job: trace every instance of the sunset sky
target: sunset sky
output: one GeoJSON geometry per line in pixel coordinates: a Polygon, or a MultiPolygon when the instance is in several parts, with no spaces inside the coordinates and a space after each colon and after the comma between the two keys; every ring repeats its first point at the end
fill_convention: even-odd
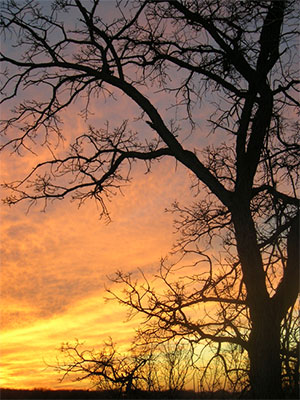
{"type": "MultiPolygon", "coordinates": [[[[12,207],[1,205],[1,331],[0,335],[1,351],[1,366],[0,387],[19,388],[80,388],[80,383],[73,384],[69,379],[62,383],[58,382],[59,375],[49,365],[55,365],[61,342],[84,341],[87,347],[97,347],[111,335],[114,341],[125,349],[133,337],[138,320],[125,323],[126,309],[122,308],[115,302],[105,302],[105,287],[111,285],[107,277],[117,270],[135,271],[139,268],[150,276],[156,272],[161,258],[168,254],[175,239],[172,223],[173,216],[164,211],[175,200],[186,202],[191,199],[190,188],[190,179],[187,171],[170,159],[165,159],[159,163],[154,163],[151,173],[147,174],[144,164],[136,164],[132,182],[124,187],[121,194],[116,195],[108,205],[112,221],[108,224],[99,218],[99,209],[93,200],[78,208],[78,203],[71,203],[69,198],[49,204],[44,213],[42,203],[28,210],[28,204],[23,203],[12,207]]],[[[123,95],[115,101],[105,103],[100,99],[91,105],[92,123],[99,128],[109,121],[118,124],[130,116],[135,116],[138,111],[123,95]]],[[[21,158],[8,149],[1,154],[1,182],[9,182],[19,178],[48,153],[47,148],[39,146],[37,156],[24,152],[21,158]]],[[[64,113],[64,125],[65,147],[78,134],[84,131],[86,124],[79,116],[80,104],[76,103],[64,113]]],[[[158,107],[166,107],[163,94],[158,94],[154,100],[158,107]]],[[[81,386],[88,387],[88,382],[83,382],[81,386]]],[[[2,199],[8,193],[1,191],[2,199]]],[[[5,105],[0,112],[5,114],[5,105]]],[[[111,6],[107,12],[112,12],[111,6]]]]}
{"type": "MultiPolygon", "coordinates": [[[[125,324],[126,311],[114,302],[104,303],[105,285],[110,286],[107,276],[119,269],[136,272],[138,268],[149,274],[156,271],[161,257],[165,256],[171,248],[174,240],[171,216],[163,211],[175,200],[186,199],[190,183],[186,172],[175,166],[170,159],[155,165],[151,174],[145,175],[144,166],[136,170],[134,182],[123,189],[124,196],[118,194],[109,205],[112,221],[108,226],[103,220],[99,220],[99,211],[92,201],[78,209],[78,205],[67,200],[56,202],[43,213],[38,205],[26,213],[26,204],[10,207],[1,206],[1,365],[2,363],[0,387],[32,388],[37,387],[69,387],[69,382],[58,384],[56,373],[45,365],[44,361],[55,364],[56,350],[62,342],[78,339],[86,342],[87,346],[97,346],[110,335],[118,344],[128,343],[134,335],[135,320],[125,324]]],[[[1,164],[1,170],[8,181],[11,170],[18,171],[30,159],[5,156],[1,164]]]]}
{"type": "MultiPolygon", "coordinates": [[[[115,195],[107,205],[112,220],[108,225],[105,220],[99,218],[99,206],[92,200],[79,207],[77,202],[70,202],[70,198],[50,203],[44,211],[42,203],[28,209],[28,204],[24,202],[11,207],[1,205],[1,273],[0,277],[1,291],[1,327],[0,338],[1,354],[0,387],[19,388],[50,388],[54,389],[88,387],[88,382],[74,383],[70,380],[59,383],[59,376],[51,365],[56,366],[59,346],[64,342],[78,340],[90,348],[97,348],[110,336],[124,350],[131,341],[139,322],[136,318],[126,323],[126,310],[113,301],[105,302],[105,287],[112,287],[108,277],[118,270],[137,272],[139,268],[150,277],[158,270],[160,259],[169,253],[176,238],[173,225],[174,216],[164,211],[176,200],[187,206],[194,198],[190,190],[191,177],[189,172],[169,158],[154,162],[150,174],[143,163],[135,163],[131,182],[122,188],[122,192],[115,195]]],[[[108,120],[112,128],[121,124],[124,119],[134,119],[140,115],[140,110],[122,94],[115,92],[116,99],[96,99],[90,105],[90,119],[85,122],[78,114],[82,107],[80,100],[63,113],[65,143],[55,151],[57,156],[65,151],[76,136],[85,132],[89,123],[101,128],[108,120]]],[[[36,155],[24,151],[20,157],[7,149],[1,153],[1,182],[10,182],[24,176],[40,161],[50,156],[46,146],[36,144],[36,155]]],[[[217,139],[208,135],[209,129],[206,121],[210,110],[204,102],[194,116],[198,125],[192,136],[186,122],[181,121],[180,134],[185,146],[194,150],[217,139]]],[[[170,98],[152,88],[151,101],[167,119],[186,117],[177,110],[169,108],[170,98]]],[[[141,120],[133,123],[133,128],[143,133],[150,130],[141,120]]],[[[107,1],[104,16],[111,16],[114,12],[113,2],[107,1]]],[[[34,98],[42,93],[37,90],[26,94],[34,98]]],[[[0,110],[3,116],[7,107],[14,106],[12,102],[0,110]]],[[[72,18],[66,14],[66,24],[72,24],[72,18]]],[[[3,49],[7,50],[9,43],[3,42],[3,49]]],[[[1,198],[8,194],[2,189],[1,198]]],[[[172,78],[176,81],[176,73],[172,78]]]]}

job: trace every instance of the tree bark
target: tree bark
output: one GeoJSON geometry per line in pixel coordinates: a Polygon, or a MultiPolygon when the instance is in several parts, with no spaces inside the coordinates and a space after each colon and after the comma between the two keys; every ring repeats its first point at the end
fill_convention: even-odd
{"type": "Polygon", "coordinates": [[[232,215],[236,233],[237,247],[242,267],[243,275],[243,279],[247,289],[247,304],[249,308],[252,325],[249,341],[248,351],[250,362],[250,381],[253,398],[266,399],[282,399],[281,384],[280,338],[280,329],[281,315],[276,314],[276,310],[266,288],[265,276],[262,259],[257,241],[255,227],[246,201],[238,205],[232,215]]]}
{"type": "Polygon", "coordinates": [[[263,265],[256,237],[255,227],[249,210],[245,203],[238,206],[233,214],[233,219],[236,232],[237,246],[242,267],[244,282],[247,288],[247,303],[249,308],[252,323],[248,351],[250,362],[250,380],[253,398],[266,399],[282,399],[281,370],[280,347],[280,324],[288,309],[296,302],[299,286],[299,214],[293,219],[287,239],[287,253],[288,259],[283,278],[278,287],[275,295],[270,299],[266,287],[263,265]]]}
{"type": "Polygon", "coordinates": [[[248,353],[250,361],[250,379],[252,394],[252,398],[265,399],[282,399],[281,372],[280,347],[280,318],[272,311],[272,307],[265,305],[263,312],[256,313],[252,311],[252,328],[249,341],[248,353]]]}

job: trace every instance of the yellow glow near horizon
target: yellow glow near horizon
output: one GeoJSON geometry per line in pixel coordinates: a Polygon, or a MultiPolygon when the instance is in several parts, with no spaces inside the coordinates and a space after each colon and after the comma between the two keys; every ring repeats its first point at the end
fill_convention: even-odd
{"type": "Polygon", "coordinates": [[[88,347],[98,349],[109,336],[113,336],[116,343],[127,345],[134,336],[134,328],[137,322],[124,323],[126,312],[114,302],[104,303],[103,294],[99,293],[98,295],[83,299],[74,304],[63,314],[46,319],[37,320],[32,325],[0,332],[1,352],[1,361],[2,365],[0,377],[0,386],[15,388],[35,388],[39,387],[64,388],[71,388],[89,387],[89,382],[72,384],[70,379],[62,383],[58,383],[59,375],[51,366],[57,365],[56,357],[60,355],[58,349],[63,342],[73,342],[77,339],[88,347]]]}
{"type": "MultiPolygon", "coordinates": [[[[160,258],[166,255],[171,248],[174,238],[172,232],[172,216],[163,212],[175,197],[185,198],[188,191],[189,182],[183,170],[175,172],[173,163],[167,160],[154,167],[152,174],[144,175],[143,169],[136,172],[136,179],[125,190],[124,196],[118,195],[110,205],[113,222],[107,225],[98,219],[97,209],[91,201],[78,210],[77,204],[67,201],[54,203],[42,214],[37,207],[26,214],[24,207],[1,208],[1,309],[1,331],[0,338],[1,360],[1,377],[0,386],[14,388],[71,388],[88,387],[88,383],[58,382],[58,374],[45,366],[44,359],[51,365],[57,354],[56,350],[62,342],[72,341],[76,338],[90,346],[99,346],[108,336],[125,348],[132,339],[137,320],[124,324],[127,311],[115,302],[104,303],[104,286],[110,284],[106,277],[119,269],[136,272],[138,268],[151,275],[157,270],[160,258]]],[[[24,159],[8,158],[5,163],[9,172],[11,160],[20,169],[24,159]]]]}
{"type": "MultiPolygon", "coordinates": [[[[80,387],[79,383],[65,382],[59,385],[57,373],[45,365],[44,360],[55,363],[56,350],[62,342],[78,339],[86,342],[89,347],[97,346],[110,336],[125,348],[130,342],[138,322],[134,320],[128,324],[123,323],[126,311],[115,302],[103,303],[104,287],[108,283],[107,276],[119,269],[128,272],[140,269],[149,274],[156,272],[160,259],[171,250],[174,240],[172,220],[173,216],[163,211],[176,199],[186,203],[191,200],[189,172],[171,159],[165,159],[158,163],[154,163],[150,175],[143,163],[134,165],[134,180],[122,189],[124,196],[119,193],[108,204],[113,223],[107,225],[98,218],[99,210],[93,201],[87,203],[78,210],[78,204],[69,202],[69,198],[49,204],[46,213],[41,213],[43,205],[31,208],[30,212],[26,214],[28,205],[22,203],[10,208],[1,206],[1,238],[1,332],[0,336],[1,368],[0,386],[14,388],[59,388],[80,387]]],[[[141,112],[124,96],[119,96],[114,105],[98,100],[90,104],[92,124],[98,127],[105,127],[105,120],[110,121],[112,129],[129,116],[136,117],[141,112]]],[[[1,181],[10,182],[21,178],[50,153],[46,146],[37,147],[37,156],[28,152],[19,157],[6,149],[1,155],[1,181]]],[[[77,115],[81,107],[79,99],[76,105],[71,106],[63,113],[65,143],[54,151],[57,157],[67,150],[68,144],[78,135],[86,131],[87,124],[77,115]]],[[[162,95],[158,94],[154,104],[158,106],[169,107],[162,95]]],[[[201,140],[205,141],[203,130],[201,140]]],[[[82,382],[84,388],[88,383],[82,382]]]]}

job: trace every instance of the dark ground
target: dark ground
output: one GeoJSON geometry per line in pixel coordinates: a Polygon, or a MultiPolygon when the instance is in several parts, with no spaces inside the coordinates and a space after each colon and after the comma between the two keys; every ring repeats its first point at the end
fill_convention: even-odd
{"type": "MultiPolygon", "coordinates": [[[[146,392],[140,391],[132,392],[129,396],[116,391],[96,391],[74,390],[45,390],[41,389],[27,390],[3,389],[0,388],[0,400],[45,400],[50,399],[54,400],[67,399],[71,400],[108,399],[132,399],[136,400],[143,399],[155,400],[176,399],[194,400],[199,399],[199,400],[212,399],[246,399],[250,400],[251,396],[247,393],[242,395],[238,393],[233,394],[225,391],[195,393],[194,391],[185,391],[171,392],[167,391],[161,392],[146,392]]],[[[297,394],[291,395],[290,393],[286,393],[284,399],[298,399],[297,394]]]]}
{"type": "Polygon", "coordinates": [[[227,392],[221,391],[214,393],[196,393],[192,391],[179,391],[175,393],[166,391],[164,392],[133,392],[129,395],[121,394],[119,392],[109,391],[95,391],[73,390],[58,390],[54,391],[50,390],[44,390],[40,389],[28,390],[0,389],[0,400],[32,400],[30,399],[38,400],[51,399],[55,400],[64,399],[74,400],[81,399],[133,399],[137,400],[142,399],[156,400],[163,399],[227,399],[238,398],[237,394],[234,396],[227,392]]]}

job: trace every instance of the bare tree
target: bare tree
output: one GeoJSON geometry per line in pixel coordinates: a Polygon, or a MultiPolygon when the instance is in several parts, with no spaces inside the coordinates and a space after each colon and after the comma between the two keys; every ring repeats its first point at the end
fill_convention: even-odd
{"type": "MultiPolygon", "coordinates": [[[[178,277],[178,271],[174,270],[174,265],[169,265],[164,261],[161,266],[160,271],[155,277],[154,282],[150,282],[143,273],[143,280],[133,277],[134,274],[118,272],[112,279],[115,283],[122,284],[123,290],[121,295],[117,295],[115,291],[109,290],[112,296],[129,309],[128,318],[131,319],[137,313],[146,317],[144,323],[137,333],[147,343],[161,343],[172,340],[177,337],[186,339],[198,355],[195,367],[203,371],[197,375],[206,383],[207,389],[237,387],[241,381],[246,382],[250,369],[245,367],[245,350],[248,346],[249,337],[251,330],[251,323],[245,299],[245,289],[239,285],[241,278],[241,269],[236,265],[227,267],[223,264],[219,269],[206,255],[207,268],[209,272],[194,273],[194,266],[187,266],[188,272],[185,276],[178,277]]],[[[204,261],[200,259],[195,263],[199,270],[199,264],[204,261]]],[[[180,269],[181,275],[184,269],[181,265],[180,269]]]]}
{"type": "Polygon", "coordinates": [[[186,385],[191,378],[190,374],[192,370],[193,363],[193,355],[192,348],[182,341],[178,340],[180,341],[172,342],[168,341],[158,348],[161,353],[161,361],[160,374],[162,375],[165,382],[165,388],[171,392],[175,392],[184,389],[186,385]]]}
{"type": "Polygon", "coordinates": [[[299,389],[299,369],[300,347],[300,326],[299,322],[300,317],[299,310],[299,304],[297,308],[297,306],[291,308],[285,317],[282,324],[281,341],[281,354],[283,369],[283,384],[285,388],[289,391],[296,393],[299,389]]]}
{"type": "Polygon", "coordinates": [[[165,391],[170,391],[175,392],[184,389],[185,384],[192,367],[192,354],[190,346],[184,345],[182,341],[174,341],[155,346],[139,343],[135,343],[128,351],[121,353],[111,339],[98,350],[86,348],[83,343],[63,343],[60,349],[60,355],[55,370],[62,374],[60,381],[62,381],[69,377],[75,381],[89,380],[93,387],[103,390],[117,391],[127,394],[136,391],[144,390],[152,392],[165,391]]]}
{"type": "Polygon", "coordinates": [[[63,355],[63,359],[58,361],[58,365],[55,368],[58,372],[63,373],[61,380],[62,381],[68,376],[73,376],[75,381],[89,380],[93,382],[93,386],[103,390],[117,390],[122,392],[129,393],[141,387],[140,381],[144,381],[144,377],[141,372],[142,368],[148,361],[151,357],[151,353],[145,354],[146,353],[135,354],[131,353],[124,355],[117,351],[115,344],[110,339],[102,348],[97,351],[84,348],[82,343],[77,342],[74,344],[66,343],[62,345],[60,350],[63,355]]]}
{"type": "MultiPolygon", "coordinates": [[[[193,176],[193,187],[201,193],[191,207],[174,206],[179,213],[178,227],[182,234],[181,251],[203,254],[207,247],[220,240],[230,256],[222,276],[211,271],[204,277],[191,276],[189,288],[198,283],[189,298],[183,287],[168,284],[172,305],[156,296],[150,296],[150,305],[143,307],[134,301],[128,304],[145,313],[148,319],[171,335],[195,334],[197,340],[239,344],[248,352],[250,363],[250,378],[253,395],[260,398],[281,398],[280,332],[282,322],[297,298],[299,277],[299,201],[296,196],[299,164],[299,125],[297,121],[299,82],[297,0],[234,1],[230,0],[143,0],[131,2],[115,2],[118,15],[109,20],[101,11],[102,3],[98,0],[55,0],[51,7],[31,0],[20,2],[6,0],[1,3],[1,32],[7,44],[1,53],[2,104],[13,102],[12,114],[2,121],[2,148],[12,148],[17,152],[38,151],[38,145],[48,145],[53,157],[45,160],[17,182],[6,183],[5,187],[13,193],[6,198],[6,203],[13,204],[26,200],[33,203],[63,198],[68,195],[81,201],[94,197],[100,202],[106,215],[105,197],[130,179],[132,161],[144,161],[149,169],[151,161],[168,156],[185,166],[193,176]],[[135,132],[129,121],[114,129],[89,126],[85,133],[80,132],[64,156],[55,156],[54,138],[62,139],[61,112],[81,96],[86,102],[81,115],[88,119],[90,102],[119,91],[126,95],[140,111],[141,132],[135,132]],[[169,121],[167,115],[155,107],[156,91],[160,89],[172,104],[185,112],[185,117],[195,129],[201,103],[208,102],[212,108],[210,119],[213,132],[218,135],[218,144],[205,148],[189,147],[185,140],[188,133],[185,120],[169,121]],[[205,322],[200,314],[194,321],[184,310],[196,304],[210,303],[220,306],[220,320],[205,322]],[[40,92],[34,100],[26,91],[37,88],[40,92]],[[245,313],[250,315],[250,329],[244,330],[245,313]],[[66,23],[68,12],[71,16],[72,26],[66,23]]],[[[133,286],[133,295],[140,299],[133,286]]],[[[202,133],[198,128],[193,135],[202,133]]]]}

